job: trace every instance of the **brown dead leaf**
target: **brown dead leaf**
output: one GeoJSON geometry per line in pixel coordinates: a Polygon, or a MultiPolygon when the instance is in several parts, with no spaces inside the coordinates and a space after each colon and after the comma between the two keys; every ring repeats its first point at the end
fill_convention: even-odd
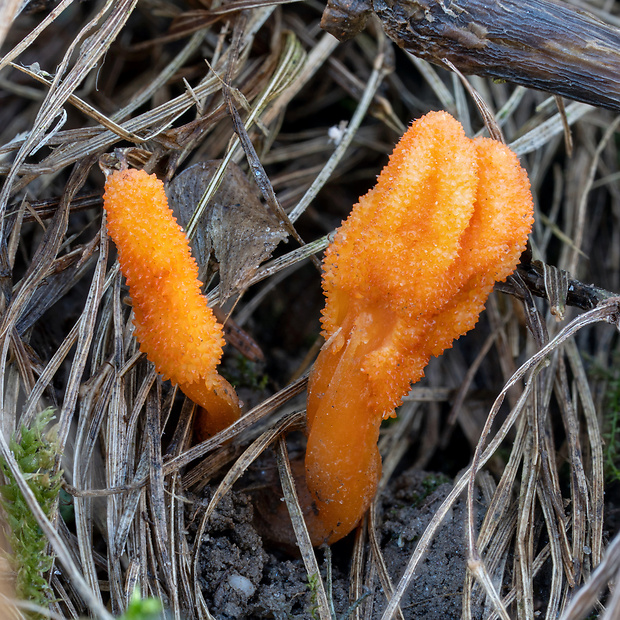
{"type": "MultiPolygon", "coordinates": [[[[199,221],[192,243],[192,251],[198,263],[200,272],[204,272],[212,249],[219,264],[220,280],[220,303],[230,297],[232,293],[243,289],[255,273],[259,265],[271,255],[278,243],[287,237],[286,232],[264,206],[257,195],[256,188],[236,164],[232,163],[227,168],[224,179],[199,221]]],[[[180,225],[186,227],[210,180],[219,164],[217,159],[192,166],[175,177],[168,187],[169,203],[180,225]]]]}

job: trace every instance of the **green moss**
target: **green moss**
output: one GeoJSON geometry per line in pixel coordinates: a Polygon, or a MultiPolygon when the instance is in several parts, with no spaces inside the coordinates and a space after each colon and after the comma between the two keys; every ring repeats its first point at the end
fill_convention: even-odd
{"type": "Polygon", "coordinates": [[[313,620],[317,620],[318,616],[318,609],[317,590],[318,582],[319,578],[317,574],[313,574],[308,576],[308,588],[311,593],[311,604],[308,612],[313,620]]]}
{"type": "Polygon", "coordinates": [[[451,479],[447,476],[443,474],[430,474],[425,478],[424,478],[421,484],[422,489],[421,492],[414,494],[414,499],[411,505],[416,508],[420,506],[428,496],[432,494],[437,488],[443,484],[451,482],[451,479]]]}
{"type": "MultiPolygon", "coordinates": [[[[41,606],[46,606],[52,597],[52,591],[48,584],[46,576],[53,566],[53,557],[46,552],[47,541],[5,462],[0,462],[7,484],[0,487],[0,502],[6,514],[7,535],[12,551],[10,562],[16,574],[16,595],[21,599],[35,603],[41,606]]],[[[61,485],[62,472],[53,473],[58,451],[57,444],[44,433],[44,429],[53,417],[53,410],[46,410],[40,415],[31,428],[21,427],[21,440],[18,444],[14,436],[10,442],[10,448],[29,486],[46,516],[51,517],[57,501],[61,485]]]]}
{"type": "Polygon", "coordinates": [[[620,355],[616,353],[613,365],[608,368],[597,367],[590,373],[596,377],[601,378],[607,381],[607,388],[603,410],[604,414],[603,421],[603,433],[605,440],[604,452],[605,458],[604,462],[606,478],[611,481],[620,481],[620,359],[620,355]]]}
{"type": "Polygon", "coordinates": [[[620,379],[616,376],[609,384],[609,388],[606,395],[607,402],[604,409],[605,413],[605,437],[606,441],[605,450],[605,468],[607,478],[613,480],[620,481],[620,470],[619,466],[620,454],[620,379]]]}
{"type": "Polygon", "coordinates": [[[424,492],[422,499],[424,499],[434,492],[437,488],[443,484],[450,483],[451,479],[446,475],[440,473],[438,474],[431,474],[425,478],[422,482],[422,487],[424,492]]]}
{"type": "Polygon", "coordinates": [[[235,363],[222,372],[235,388],[244,387],[256,390],[264,390],[268,383],[269,377],[262,371],[264,364],[250,361],[244,355],[237,355],[235,359],[235,363]]]}

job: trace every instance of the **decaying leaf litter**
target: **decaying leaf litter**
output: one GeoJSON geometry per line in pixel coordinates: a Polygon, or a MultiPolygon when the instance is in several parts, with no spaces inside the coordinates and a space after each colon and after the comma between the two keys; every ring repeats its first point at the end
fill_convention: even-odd
{"type": "MultiPolygon", "coordinates": [[[[491,300],[478,327],[428,368],[427,378],[413,388],[396,421],[386,426],[379,443],[385,467],[378,500],[354,541],[316,552],[310,546],[295,500],[290,461],[299,458],[300,440],[292,431],[302,429],[306,373],[320,344],[318,317],[321,305],[318,260],[335,227],[374,180],[396,140],[411,119],[441,107],[456,115],[471,135],[484,129],[480,114],[461,78],[398,50],[372,16],[363,31],[343,45],[320,29],[321,2],[111,2],[94,4],[65,1],[53,6],[31,6],[17,17],[6,35],[2,65],[2,270],[1,388],[3,429],[0,452],[26,489],[8,449],[8,437],[51,405],[56,409],[55,435],[72,507],[71,516],[46,518],[27,491],[25,497],[58,559],[49,580],[56,597],[49,609],[62,617],[120,615],[137,585],[143,596],[159,596],[174,617],[356,617],[456,617],[581,618],[591,611],[610,618],[617,594],[605,591],[619,567],[615,540],[604,514],[617,510],[617,492],[604,463],[615,438],[606,435],[614,412],[609,404],[615,376],[619,281],[616,123],[612,113],[506,83],[467,77],[530,173],[537,209],[531,257],[491,300]],[[223,370],[238,378],[249,412],[225,432],[196,446],[192,441],[192,405],[158,377],[132,340],[131,309],[102,217],[100,164],[122,159],[167,181],[186,229],[193,238],[211,300],[228,330],[229,352],[223,370]],[[278,501],[283,492],[293,518],[302,563],[259,536],[253,515],[266,492],[278,501]],[[463,559],[450,565],[459,590],[447,592],[432,581],[430,565],[456,549],[463,559]],[[242,557],[207,576],[203,555],[215,561],[213,540],[242,557]],[[413,509],[426,509],[419,532],[408,519],[413,509]],[[234,222],[229,215],[237,204],[256,209],[234,222]],[[227,191],[226,183],[241,173],[244,190],[227,191]],[[391,553],[395,545],[409,554],[396,568],[391,553]],[[261,555],[262,575],[242,572],[261,555]],[[285,602],[280,608],[268,607],[277,587],[285,602]],[[457,519],[461,538],[443,540],[457,519]],[[398,486],[422,478],[420,492],[398,486]],[[432,612],[422,603],[429,598],[436,601],[432,612]],[[200,177],[209,166],[211,182],[200,177]]],[[[618,18],[599,6],[583,4],[614,25],[618,18]]],[[[11,19],[11,3],[6,3],[0,24],[11,19]]]]}

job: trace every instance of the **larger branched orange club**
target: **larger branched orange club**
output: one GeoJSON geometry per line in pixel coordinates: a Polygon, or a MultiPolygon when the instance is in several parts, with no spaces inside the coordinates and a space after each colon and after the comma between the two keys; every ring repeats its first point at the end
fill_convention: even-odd
{"type": "Polygon", "coordinates": [[[120,266],[129,287],[134,313],[135,334],[141,349],[154,364],[157,371],[179,386],[183,392],[201,407],[196,431],[200,439],[209,437],[238,419],[241,412],[235,390],[217,371],[224,343],[222,330],[201,291],[197,265],[192,256],[187,238],[176,221],[168,205],[162,182],[143,171],[128,169],[112,173],[106,180],[104,199],[109,232],[118,249],[120,266]]]}
{"type": "Polygon", "coordinates": [[[382,468],[377,443],[381,420],[392,415],[413,382],[421,378],[431,356],[440,354],[475,325],[495,282],[504,280],[515,269],[533,223],[533,207],[528,178],[512,151],[496,140],[467,138],[460,124],[446,112],[434,112],[414,122],[394,150],[375,187],[362,197],[340,229],[325,255],[323,283],[326,300],[322,321],[325,342],[310,377],[307,411],[309,434],[306,458],[307,484],[315,505],[308,521],[313,543],[334,542],[350,532],[363,515],[374,497],[382,468]]]}

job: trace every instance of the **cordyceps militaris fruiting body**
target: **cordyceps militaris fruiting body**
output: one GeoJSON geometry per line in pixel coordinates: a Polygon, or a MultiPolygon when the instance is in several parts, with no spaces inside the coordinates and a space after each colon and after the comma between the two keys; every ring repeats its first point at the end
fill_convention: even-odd
{"type": "Polygon", "coordinates": [[[206,412],[201,412],[195,429],[200,439],[211,436],[235,421],[240,415],[239,403],[233,388],[216,370],[221,358],[224,341],[222,330],[201,291],[197,265],[191,254],[189,243],[168,205],[162,181],[140,170],[128,169],[114,172],[107,177],[103,202],[108,218],[108,231],[118,250],[120,266],[129,287],[134,313],[135,334],[141,349],[164,377],[179,385],[180,389],[206,412]]]}
{"type": "Polygon", "coordinates": [[[327,300],[321,321],[326,341],[314,366],[309,383],[307,413],[309,435],[305,462],[307,483],[314,505],[308,512],[308,524],[314,545],[339,540],[354,528],[374,498],[381,472],[381,461],[377,446],[381,420],[392,415],[413,382],[421,378],[429,359],[451,347],[454,340],[474,326],[496,281],[502,281],[515,270],[533,223],[533,206],[528,178],[513,152],[500,142],[484,138],[468,139],[459,123],[446,112],[434,112],[414,122],[394,150],[375,187],[362,197],[338,232],[324,259],[323,289],[327,300]]]}

